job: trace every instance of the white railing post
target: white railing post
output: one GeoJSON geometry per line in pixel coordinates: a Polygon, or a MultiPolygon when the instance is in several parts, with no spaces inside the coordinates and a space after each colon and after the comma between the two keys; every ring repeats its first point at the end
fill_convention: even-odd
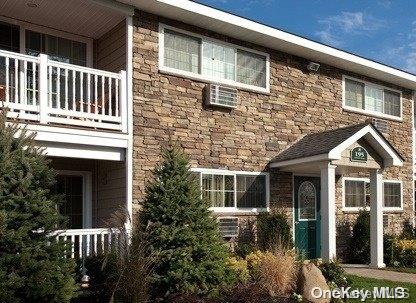
{"type": "Polygon", "coordinates": [[[121,119],[121,129],[123,133],[127,133],[128,127],[128,126],[127,103],[131,101],[127,100],[127,86],[126,75],[126,71],[120,71],[120,75],[119,96],[120,115],[121,119]]]}
{"type": "Polygon", "coordinates": [[[45,124],[48,122],[48,56],[45,54],[40,54],[39,57],[39,119],[40,123],[45,124]]]}

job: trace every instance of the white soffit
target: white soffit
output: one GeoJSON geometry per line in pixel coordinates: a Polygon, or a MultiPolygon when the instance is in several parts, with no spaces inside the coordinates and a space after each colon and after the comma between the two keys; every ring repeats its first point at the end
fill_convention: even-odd
{"type": "Polygon", "coordinates": [[[411,74],[353,54],[279,30],[275,28],[246,19],[229,13],[188,0],[117,0],[117,1],[134,6],[139,9],[169,18],[177,20],[245,41],[250,42],[267,47],[278,50],[314,61],[323,63],[353,72],[371,77],[407,88],[412,89],[416,89],[416,75],[411,74]]]}
{"type": "Polygon", "coordinates": [[[123,21],[128,13],[127,6],[110,0],[94,0],[90,1],[80,0],[26,0],[0,0],[0,16],[6,17],[63,31],[83,36],[97,39],[114,27],[114,26],[123,21]],[[34,3],[38,7],[29,7],[26,3],[34,3]],[[114,3],[112,7],[110,2],[114,3]]]}

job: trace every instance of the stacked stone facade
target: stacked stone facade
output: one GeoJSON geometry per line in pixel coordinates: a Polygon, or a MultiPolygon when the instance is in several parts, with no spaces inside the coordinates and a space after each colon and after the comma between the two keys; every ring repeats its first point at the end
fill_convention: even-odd
{"type": "MultiPolygon", "coordinates": [[[[270,173],[270,207],[284,210],[292,221],[293,201],[292,174],[269,169],[270,160],[305,134],[338,128],[367,121],[371,116],[347,111],[342,108],[342,76],[347,75],[402,91],[403,121],[388,120],[389,129],[385,136],[404,158],[404,166],[386,169],[383,178],[401,180],[403,184],[403,211],[389,214],[387,230],[399,232],[404,221],[413,217],[413,188],[412,131],[412,91],[322,64],[318,73],[311,73],[306,69],[307,59],[241,41],[176,21],[167,19],[141,11],[136,11],[134,22],[133,61],[134,142],[133,163],[133,198],[134,210],[138,211],[143,198],[146,184],[152,177],[152,170],[160,159],[161,148],[172,142],[179,144],[190,157],[192,167],[227,169],[237,171],[266,171],[270,173]],[[270,93],[257,93],[241,89],[238,90],[238,106],[234,109],[224,109],[205,106],[203,100],[206,83],[159,72],[158,59],[159,37],[159,22],[192,32],[268,53],[270,57],[270,93]]],[[[336,176],[337,221],[339,225],[338,244],[342,246],[346,222],[353,220],[356,214],[342,212],[342,177],[336,176]]]]}

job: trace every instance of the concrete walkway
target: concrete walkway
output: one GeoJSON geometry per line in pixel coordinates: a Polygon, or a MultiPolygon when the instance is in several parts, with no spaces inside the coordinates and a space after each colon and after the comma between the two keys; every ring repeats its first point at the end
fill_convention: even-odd
{"type": "Polygon", "coordinates": [[[380,269],[374,269],[363,266],[361,267],[355,266],[343,265],[345,271],[349,274],[358,276],[371,278],[388,280],[398,282],[404,282],[416,284],[416,274],[409,273],[405,273],[392,271],[380,269]]]}

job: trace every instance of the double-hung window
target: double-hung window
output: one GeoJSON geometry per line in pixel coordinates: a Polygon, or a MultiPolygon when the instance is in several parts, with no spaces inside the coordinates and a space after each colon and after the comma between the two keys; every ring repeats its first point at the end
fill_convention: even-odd
{"type": "Polygon", "coordinates": [[[200,184],[202,196],[209,201],[213,210],[231,210],[258,209],[262,210],[267,208],[268,175],[264,173],[237,172],[200,169],[195,169],[194,174],[200,184]]]}
{"type": "Polygon", "coordinates": [[[167,72],[174,73],[184,76],[191,77],[205,81],[213,82],[266,92],[268,91],[269,81],[269,56],[264,53],[240,47],[230,44],[169,27],[165,25],[160,25],[160,70],[167,72]]]}
{"type": "Polygon", "coordinates": [[[357,110],[381,116],[385,116],[395,118],[401,118],[401,96],[400,92],[373,84],[349,78],[345,77],[344,80],[344,107],[350,109],[357,110]]]}
{"type": "MultiPolygon", "coordinates": [[[[367,208],[370,206],[370,198],[371,194],[370,189],[370,183],[368,179],[348,178],[344,178],[344,208],[347,210],[354,210],[358,209],[367,208]]],[[[402,183],[399,181],[383,180],[383,205],[384,209],[390,210],[401,209],[402,207],[402,183]]]]}

